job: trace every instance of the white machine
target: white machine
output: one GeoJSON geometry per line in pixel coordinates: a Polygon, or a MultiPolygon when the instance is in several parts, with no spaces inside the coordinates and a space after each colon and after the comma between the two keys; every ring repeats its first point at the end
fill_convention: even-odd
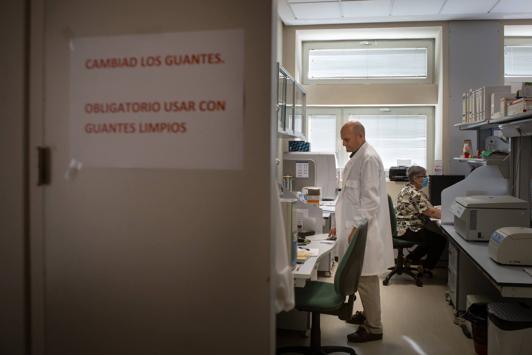
{"type": "Polygon", "coordinates": [[[491,236],[489,243],[489,256],[495,261],[501,264],[516,265],[532,265],[532,228],[516,227],[504,227],[496,230],[491,236]]]}
{"type": "Polygon", "coordinates": [[[321,195],[322,199],[334,200],[336,197],[336,189],[338,185],[336,173],[336,161],[335,154],[331,153],[301,152],[290,152],[284,154],[283,167],[283,171],[284,175],[289,175],[294,177],[293,184],[294,191],[301,191],[303,187],[310,186],[321,187],[321,195]]]}
{"type": "Polygon", "coordinates": [[[451,205],[450,210],[454,217],[454,225],[456,232],[466,240],[477,241],[489,241],[492,234],[496,229],[506,226],[517,226],[528,227],[529,221],[528,202],[511,196],[468,196],[466,197],[456,197],[455,202],[451,205]]]}
{"type": "Polygon", "coordinates": [[[485,148],[493,152],[498,152],[509,153],[510,151],[510,146],[508,140],[500,137],[494,136],[488,136],[485,140],[485,148]]]}

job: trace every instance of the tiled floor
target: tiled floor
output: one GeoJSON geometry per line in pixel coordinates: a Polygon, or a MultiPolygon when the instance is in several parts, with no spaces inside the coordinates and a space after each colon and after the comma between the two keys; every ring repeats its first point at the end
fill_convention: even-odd
{"type": "MultiPolygon", "coordinates": [[[[436,355],[475,354],[472,340],[465,337],[459,327],[455,325],[452,307],[446,301],[445,297],[446,289],[446,269],[435,269],[434,279],[426,280],[424,287],[417,287],[414,282],[402,275],[394,277],[388,286],[381,286],[382,317],[384,328],[384,340],[359,344],[347,343],[346,335],[356,330],[357,326],[346,323],[333,316],[321,315],[322,345],[351,345],[359,355],[373,354],[392,355],[436,355]]],[[[309,338],[303,337],[301,333],[282,331],[277,334],[277,345],[285,345],[308,344],[309,338]]],[[[360,302],[357,298],[355,305],[356,310],[362,310],[360,302]]]]}

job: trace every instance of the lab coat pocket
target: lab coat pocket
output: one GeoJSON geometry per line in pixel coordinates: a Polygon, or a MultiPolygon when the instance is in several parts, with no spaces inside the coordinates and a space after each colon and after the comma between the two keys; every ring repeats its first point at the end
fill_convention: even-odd
{"type": "Polygon", "coordinates": [[[349,201],[355,206],[359,206],[360,202],[360,181],[358,180],[347,180],[344,186],[345,190],[345,194],[349,201]]]}

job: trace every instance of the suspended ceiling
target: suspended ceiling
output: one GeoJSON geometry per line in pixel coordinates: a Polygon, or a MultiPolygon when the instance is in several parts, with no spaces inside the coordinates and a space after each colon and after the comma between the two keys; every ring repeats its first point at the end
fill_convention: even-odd
{"type": "Polygon", "coordinates": [[[279,14],[283,22],[288,25],[363,23],[418,21],[473,20],[488,19],[532,19],[532,0],[279,0],[279,14]]]}

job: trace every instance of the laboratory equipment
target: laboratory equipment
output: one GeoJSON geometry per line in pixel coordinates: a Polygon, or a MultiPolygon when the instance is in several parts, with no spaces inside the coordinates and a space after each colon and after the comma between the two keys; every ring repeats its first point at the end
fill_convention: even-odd
{"type": "Polygon", "coordinates": [[[288,192],[292,192],[293,190],[293,176],[287,175],[285,176],[283,176],[283,187],[284,191],[288,192]]]}
{"type": "Polygon", "coordinates": [[[494,231],[500,227],[509,226],[519,226],[528,227],[529,221],[528,202],[512,196],[489,196],[482,195],[478,196],[456,197],[455,203],[451,205],[450,210],[454,217],[454,226],[457,233],[466,240],[481,241],[488,241],[494,231]]]}
{"type": "Polygon", "coordinates": [[[284,154],[283,169],[285,175],[290,175],[294,177],[293,187],[294,191],[301,191],[304,187],[311,186],[320,187],[322,199],[336,199],[337,180],[336,169],[336,158],[334,153],[297,152],[289,152],[284,154]]]}
{"type": "Polygon", "coordinates": [[[301,141],[289,141],[288,144],[289,152],[293,152],[297,151],[308,152],[310,151],[310,144],[309,142],[301,141]]]}
{"type": "Polygon", "coordinates": [[[510,105],[508,106],[507,111],[507,115],[509,116],[518,114],[526,112],[532,110],[532,98],[520,98],[512,101],[510,105]]]}
{"type": "Polygon", "coordinates": [[[511,87],[509,86],[483,86],[485,87],[478,88],[474,90],[470,90],[462,94],[462,123],[468,123],[483,122],[488,120],[490,118],[493,111],[492,106],[492,100],[495,100],[500,97],[510,95],[511,87]],[[491,95],[495,93],[497,95],[491,95]]]}
{"type": "Polygon", "coordinates": [[[491,236],[488,249],[489,255],[493,260],[501,264],[516,265],[532,265],[532,228],[518,227],[504,227],[496,230],[491,236]]]}
{"type": "Polygon", "coordinates": [[[299,201],[294,204],[294,210],[295,222],[296,226],[301,226],[301,231],[313,231],[313,234],[318,234],[322,233],[324,221],[322,216],[323,214],[321,208],[316,204],[312,204],[304,203],[299,201]]]}
{"type": "Polygon", "coordinates": [[[442,213],[441,224],[453,224],[454,220],[454,216],[450,210],[450,208],[455,202],[456,197],[462,196],[485,195],[506,195],[510,194],[509,181],[505,179],[500,170],[497,166],[480,166],[474,170],[463,180],[457,182],[441,191],[441,206],[442,213]]]}
{"type": "Polygon", "coordinates": [[[508,140],[506,140],[500,137],[494,136],[488,136],[485,141],[485,146],[486,150],[488,150],[492,152],[498,152],[509,153],[510,151],[510,146],[508,140]]]}
{"type": "Polygon", "coordinates": [[[465,141],[464,139],[463,151],[462,153],[464,158],[470,158],[472,153],[472,142],[470,139],[466,139],[465,141]]]}
{"type": "Polygon", "coordinates": [[[319,205],[321,200],[321,188],[319,187],[304,187],[303,189],[303,193],[305,197],[305,201],[308,203],[319,205]]]}

